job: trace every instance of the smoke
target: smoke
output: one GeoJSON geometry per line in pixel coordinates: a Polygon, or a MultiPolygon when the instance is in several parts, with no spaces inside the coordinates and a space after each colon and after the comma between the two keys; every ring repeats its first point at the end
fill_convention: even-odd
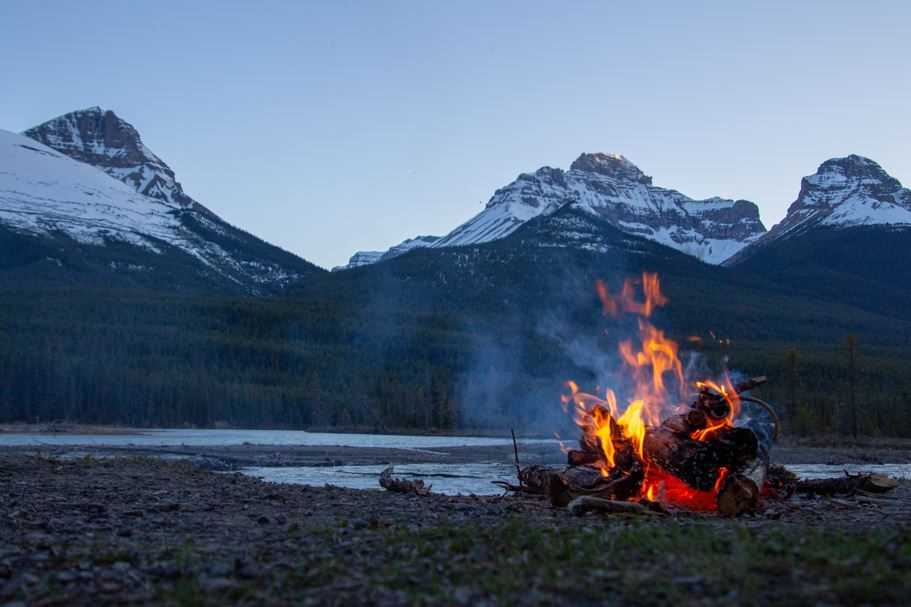
{"type": "Polygon", "coordinates": [[[577,263],[553,264],[546,268],[534,268],[534,274],[519,282],[525,291],[510,292],[506,285],[501,286],[514,305],[488,331],[478,330],[472,337],[470,363],[460,382],[457,391],[463,425],[474,428],[515,429],[550,437],[556,432],[563,437],[575,437],[576,429],[570,416],[564,412],[559,396],[567,392],[566,381],[575,380],[587,385],[614,386],[626,381],[617,372],[621,364],[615,346],[622,338],[632,335],[630,326],[608,321],[602,315],[594,285],[597,278],[622,283],[623,272],[614,268],[607,274],[598,272],[575,257],[568,257],[577,263]]]}

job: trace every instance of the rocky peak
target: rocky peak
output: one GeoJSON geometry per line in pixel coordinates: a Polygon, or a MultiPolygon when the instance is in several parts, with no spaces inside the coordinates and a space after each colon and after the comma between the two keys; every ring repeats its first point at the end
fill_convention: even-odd
{"type": "Polygon", "coordinates": [[[619,154],[589,153],[583,153],[572,163],[570,170],[601,174],[611,178],[627,180],[648,185],[652,185],[652,178],[644,174],[638,167],[623,156],[619,154]]]}
{"type": "Polygon", "coordinates": [[[78,110],[58,117],[26,131],[24,134],[87,164],[98,164],[102,163],[114,166],[129,166],[148,159],[138,132],[130,125],[117,116],[113,111],[94,106],[83,110],[78,110]]]}
{"type": "Polygon", "coordinates": [[[844,201],[846,192],[868,196],[881,201],[892,202],[896,194],[900,194],[904,191],[900,182],[892,177],[873,160],[857,155],[850,155],[845,157],[830,159],[821,164],[815,174],[802,178],[801,190],[795,205],[827,205],[835,201],[844,201]]]}
{"type": "Polygon", "coordinates": [[[145,146],[138,131],[130,124],[111,111],[96,106],[68,113],[27,130],[23,134],[74,159],[94,166],[132,187],[141,194],[186,206],[201,206],[185,194],[172,169],[145,146]]]}
{"type": "Polygon", "coordinates": [[[911,190],[902,187],[901,182],[889,175],[876,161],[857,155],[850,155],[842,158],[833,158],[822,163],[814,174],[803,178],[797,199],[790,205],[784,219],[740,255],[730,260],[731,265],[738,263],[758,249],[783,238],[792,238],[815,228],[841,229],[859,226],[885,226],[890,229],[911,227],[911,190]]]}

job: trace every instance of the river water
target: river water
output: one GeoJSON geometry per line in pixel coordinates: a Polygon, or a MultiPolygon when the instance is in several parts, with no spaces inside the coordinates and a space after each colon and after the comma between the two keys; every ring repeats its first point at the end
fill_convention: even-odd
{"type": "MultiPolygon", "coordinates": [[[[225,446],[246,444],[280,446],[337,446],[375,448],[422,449],[463,446],[491,446],[511,444],[511,438],[490,437],[373,434],[317,433],[303,431],[273,430],[202,430],[154,429],[120,434],[34,434],[0,433],[0,446],[110,446],[114,447],[195,446],[225,446]]],[[[521,439],[521,443],[554,443],[553,439],[521,439]]]]}
{"type": "MultiPolygon", "coordinates": [[[[87,446],[91,447],[224,446],[248,444],[282,446],[326,446],[373,447],[417,450],[461,446],[494,446],[511,444],[510,438],[466,436],[433,436],[315,433],[300,431],[262,430],[176,430],[166,429],[124,434],[28,434],[0,433],[0,446],[87,446]]],[[[450,495],[461,494],[489,495],[500,493],[501,489],[490,482],[494,480],[515,481],[515,469],[509,463],[477,463],[455,464],[414,463],[395,466],[395,475],[412,479],[420,479],[432,485],[434,491],[450,495]]],[[[247,474],[272,482],[322,486],[328,484],[342,487],[362,489],[379,489],[378,478],[385,465],[343,465],[316,467],[255,467],[242,470],[247,474]]],[[[821,478],[841,475],[845,472],[886,474],[898,478],[911,479],[911,464],[854,464],[844,465],[802,464],[786,466],[802,478],[821,478]]],[[[552,439],[521,439],[519,443],[552,443],[552,439]]]]}
{"type": "MultiPolygon", "coordinates": [[[[511,464],[495,463],[445,464],[424,463],[420,464],[403,464],[394,468],[395,476],[412,479],[420,479],[432,485],[435,492],[451,495],[463,494],[490,495],[502,493],[502,489],[490,481],[501,480],[515,483],[515,469],[511,464]]],[[[328,484],[343,487],[361,489],[379,489],[378,480],[385,465],[361,465],[357,466],[308,467],[264,467],[248,468],[243,472],[271,482],[287,483],[320,486],[328,484]]],[[[810,464],[806,465],[788,465],[787,468],[802,478],[824,478],[843,475],[846,470],[850,473],[876,473],[911,480],[911,464],[855,465],[836,465],[810,464]]]]}

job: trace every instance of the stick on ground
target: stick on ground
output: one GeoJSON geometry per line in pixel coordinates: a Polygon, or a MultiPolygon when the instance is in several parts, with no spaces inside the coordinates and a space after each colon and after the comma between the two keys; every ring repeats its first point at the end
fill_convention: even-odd
{"type": "Polygon", "coordinates": [[[515,433],[513,428],[511,430],[512,439],[514,450],[514,460],[517,476],[519,480],[521,486],[521,469],[518,452],[517,442],[515,433]]]}
{"type": "Polygon", "coordinates": [[[591,496],[580,496],[572,500],[567,507],[570,512],[577,516],[581,516],[589,512],[596,512],[614,514],[656,515],[657,513],[640,503],[627,501],[610,500],[591,496]]]}

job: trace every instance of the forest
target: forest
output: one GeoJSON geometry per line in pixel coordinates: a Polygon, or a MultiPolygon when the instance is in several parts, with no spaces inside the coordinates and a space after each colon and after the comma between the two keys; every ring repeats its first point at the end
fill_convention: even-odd
{"type": "MultiPolygon", "coordinates": [[[[4,288],[0,292],[0,422],[73,421],[146,427],[234,427],[372,430],[376,431],[501,431],[514,427],[523,432],[549,435],[565,421],[558,399],[566,379],[572,378],[585,385],[599,379],[593,368],[568,352],[565,337],[542,329],[539,319],[555,301],[510,301],[485,308],[461,305],[456,297],[410,298],[396,287],[383,294],[360,285],[358,293],[319,287],[282,297],[231,297],[167,294],[159,291],[92,288],[4,288]]],[[[770,376],[758,394],[774,403],[792,436],[843,433],[911,437],[911,367],[906,356],[911,323],[827,304],[822,318],[819,305],[782,310],[781,295],[753,295],[732,310],[728,301],[693,300],[686,289],[706,288],[693,279],[676,281],[671,274],[667,287],[683,304],[669,308],[664,323],[707,370],[718,371],[724,366],[743,373],[770,376]],[[697,346],[686,340],[693,334],[704,335],[697,346]]],[[[578,307],[567,311],[559,330],[593,340],[592,352],[611,352],[612,340],[598,337],[599,320],[595,298],[564,292],[578,307]]]]}

